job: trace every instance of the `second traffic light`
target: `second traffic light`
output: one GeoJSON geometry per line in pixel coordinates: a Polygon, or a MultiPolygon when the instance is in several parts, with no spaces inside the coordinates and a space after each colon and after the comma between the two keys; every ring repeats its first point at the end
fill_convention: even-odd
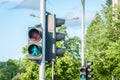
{"type": "Polygon", "coordinates": [[[46,37],[46,61],[51,61],[51,60],[56,58],[57,54],[59,57],[59,55],[63,55],[65,53],[65,49],[63,48],[57,48],[56,43],[58,41],[60,41],[65,38],[65,34],[60,33],[56,33],[56,27],[59,27],[65,23],[65,19],[56,18],[56,15],[52,14],[48,15],[47,16],[47,22],[46,20],[47,24],[46,37]]]}
{"type": "Polygon", "coordinates": [[[93,74],[90,73],[94,70],[91,68],[91,65],[93,65],[93,62],[87,61],[86,66],[86,76],[87,80],[88,80],[93,77],[93,74]]]}

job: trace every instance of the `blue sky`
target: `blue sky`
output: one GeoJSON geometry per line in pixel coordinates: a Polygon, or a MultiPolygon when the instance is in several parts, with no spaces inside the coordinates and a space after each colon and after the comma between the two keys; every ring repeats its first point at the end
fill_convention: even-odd
{"type": "MultiPolygon", "coordinates": [[[[41,19],[29,16],[32,13],[38,16],[40,15],[39,8],[39,0],[0,0],[0,32],[1,36],[0,41],[0,61],[5,61],[9,59],[18,59],[22,57],[23,57],[22,48],[23,47],[26,45],[27,45],[28,34],[27,30],[29,26],[30,27],[36,25],[40,23],[40,20],[41,19]]],[[[81,0],[47,0],[46,5],[47,11],[51,13],[56,14],[57,17],[67,19],[65,20],[70,19],[76,17],[80,17],[80,20],[72,21],[66,21],[65,25],[67,26],[67,30],[69,34],[69,36],[73,36],[76,35],[80,37],[81,35],[81,11],[82,9],[81,0]]],[[[101,4],[105,4],[105,1],[107,0],[86,0],[85,4],[87,5],[85,7],[86,11],[85,20],[86,26],[88,26],[90,22],[94,17],[95,13],[101,10],[102,9],[101,4]]]]}

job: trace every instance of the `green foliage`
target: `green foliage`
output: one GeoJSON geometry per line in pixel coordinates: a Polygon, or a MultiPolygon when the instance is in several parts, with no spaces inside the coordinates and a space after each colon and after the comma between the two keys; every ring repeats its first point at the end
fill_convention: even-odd
{"type": "Polygon", "coordinates": [[[21,64],[20,69],[21,67],[21,73],[19,74],[18,75],[20,79],[21,80],[38,80],[38,71],[39,73],[38,69],[38,65],[35,63],[27,59],[27,57],[26,57],[22,60],[21,64]]]}
{"type": "Polygon", "coordinates": [[[56,60],[55,71],[55,80],[60,80],[58,79],[65,80],[77,80],[75,79],[79,78],[79,72],[80,60],[77,59],[72,57],[71,55],[66,52],[64,56],[65,57],[61,57],[56,60]]]}
{"type": "MultiPolygon", "coordinates": [[[[19,65],[16,60],[12,60],[10,59],[5,63],[8,65],[5,65],[1,66],[0,71],[0,80],[11,80],[19,71],[19,65]]],[[[2,63],[3,62],[0,63],[1,65],[2,63]]]]}
{"type": "MultiPolygon", "coordinates": [[[[57,58],[55,62],[55,69],[54,73],[55,71],[54,75],[54,79],[57,80],[79,80],[79,71],[80,59],[73,58],[71,55],[66,52],[64,56],[62,57],[57,58]]],[[[52,77],[52,71],[51,73],[52,68],[51,70],[51,64],[48,65],[47,63],[46,70],[46,80],[51,80],[52,79],[51,75],[52,77]]]]}
{"type": "Polygon", "coordinates": [[[119,72],[120,74],[120,66],[119,68],[120,60],[119,61],[120,53],[120,45],[119,47],[120,39],[120,24],[119,15],[118,15],[120,11],[120,10],[118,7],[117,10],[113,12],[111,7],[105,6],[103,6],[103,11],[102,9],[101,13],[97,13],[94,20],[92,21],[87,30],[86,41],[87,41],[86,44],[87,44],[86,49],[86,58],[89,60],[93,61],[94,65],[94,78],[91,79],[94,80],[110,80],[111,78],[111,76],[115,76],[116,79],[118,79],[120,75],[119,72]]]}
{"type": "Polygon", "coordinates": [[[120,71],[120,40],[119,40],[115,42],[110,42],[110,43],[107,50],[104,52],[106,52],[106,56],[105,54],[107,60],[106,63],[109,64],[105,67],[110,71],[111,71],[111,74],[117,78],[115,79],[119,79],[120,73],[119,75],[120,71]]]}
{"type": "Polygon", "coordinates": [[[106,3],[107,6],[111,6],[112,4],[112,0],[107,0],[106,3]]]}
{"type": "Polygon", "coordinates": [[[74,57],[78,58],[79,56],[80,58],[80,54],[79,53],[81,48],[80,43],[80,38],[76,36],[69,38],[64,41],[64,46],[66,47],[66,51],[68,51],[68,53],[74,57]]]}
{"type": "Polygon", "coordinates": [[[68,53],[72,56],[76,57],[80,57],[80,53],[79,55],[80,49],[80,45],[81,41],[80,43],[80,38],[76,36],[72,37],[69,37],[66,31],[66,29],[67,29],[65,25],[62,25],[57,31],[57,32],[64,33],[66,36],[64,41],[58,42],[57,41],[57,46],[60,47],[64,47],[67,49],[65,50],[69,52],[68,53]]]}

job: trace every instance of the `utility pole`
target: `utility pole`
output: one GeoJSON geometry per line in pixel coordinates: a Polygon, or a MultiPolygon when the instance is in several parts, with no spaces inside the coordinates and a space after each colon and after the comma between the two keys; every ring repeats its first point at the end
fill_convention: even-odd
{"type": "Polygon", "coordinates": [[[85,65],[84,60],[84,55],[85,43],[85,0],[81,0],[82,4],[82,21],[81,19],[82,23],[81,21],[82,29],[82,39],[81,43],[82,41],[81,54],[82,63],[81,67],[84,67],[85,66],[84,63],[85,65]]]}
{"type": "Polygon", "coordinates": [[[46,0],[40,0],[40,24],[43,30],[43,34],[42,35],[43,39],[42,40],[42,44],[43,48],[42,49],[42,55],[41,64],[39,66],[39,80],[45,80],[45,45],[46,37],[45,39],[46,35],[46,23],[45,25],[46,21],[46,14],[45,16],[46,10],[46,0]]]}
{"type": "Polygon", "coordinates": [[[81,58],[82,62],[81,62],[80,75],[80,80],[86,80],[86,69],[85,64],[84,60],[85,62],[84,56],[85,42],[85,0],[81,0],[82,6],[82,21],[81,19],[82,32],[81,30],[82,34],[81,45],[81,58]]]}

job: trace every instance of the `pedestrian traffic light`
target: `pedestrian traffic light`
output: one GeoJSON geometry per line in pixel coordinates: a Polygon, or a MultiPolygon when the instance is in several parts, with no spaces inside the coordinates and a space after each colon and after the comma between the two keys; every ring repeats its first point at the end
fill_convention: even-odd
{"type": "Polygon", "coordinates": [[[40,60],[42,56],[42,28],[40,26],[39,24],[39,26],[31,27],[28,28],[28,51],[29,55],[28,53],[28,59],[33,60],[40,60]]]}
{"type": "Polygon", "coordinates": [[[80,79],[82,80],[86,80],[86,68],[85,67],[81,67],[80,70],[80,79]]]}
{"type": "Polygon", "coordinates": [[[47,22],[47,28],[46,33],[47,31],[46,36],[46,61],[51,61],[51,60],[56,58],[56,56],[59,56],[64,54],[65,52],[65,48],[57,48],[56,43],[58,41],[60,41],[65,38],[65,34],[59,33],[56,32],[56,27],[59,27],[65,23],[65,19],[55,18],[57,17],[53,14],[49,14],[48,16],[47,14],[47,20],[46,18],[47,22]]]}
{"type": "Polygon", "coordinates": [[[91,65],[93,65],[93,62],[87,61],[86,66],[87,66],[86,69],[86,78],[89,79],[93,77],[93,74],[90,73],[94,70],[91,68],[91,65]]]}

